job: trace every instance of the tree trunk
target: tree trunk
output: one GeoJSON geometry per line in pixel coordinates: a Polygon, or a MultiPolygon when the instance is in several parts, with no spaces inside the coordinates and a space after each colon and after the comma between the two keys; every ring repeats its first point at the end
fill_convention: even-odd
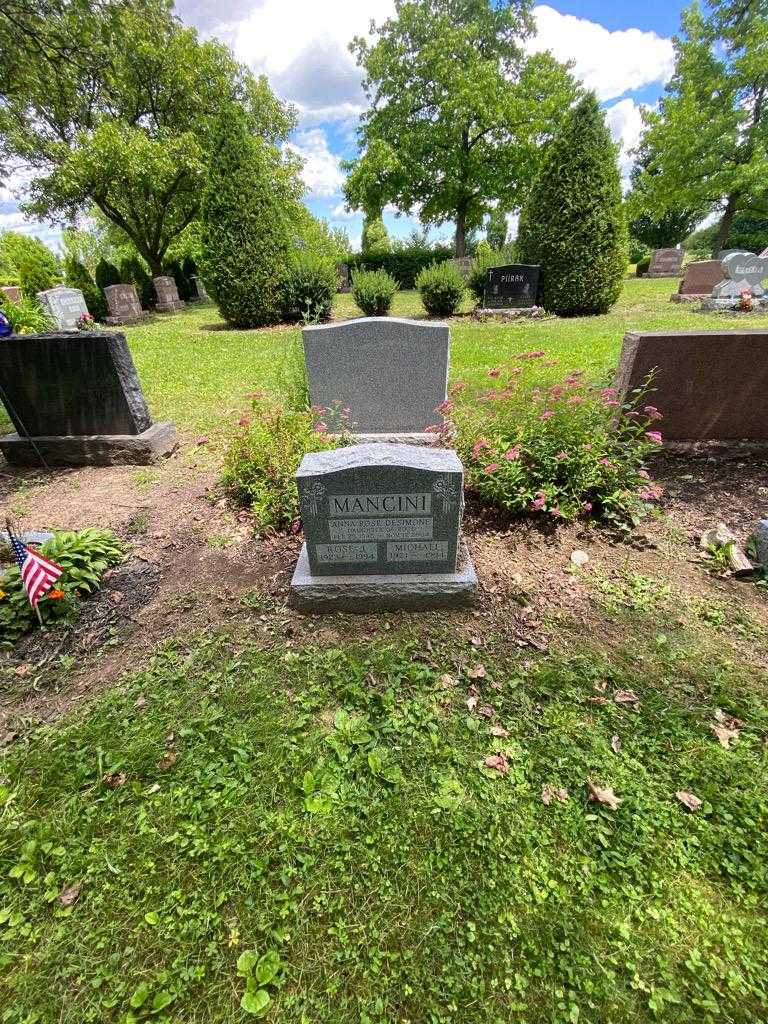
{"type": "Polygon", "coordinates": [[[457,210],[456,221],[455,241],[456,257],[461,258],[466,257],[466,211],[463,209],[457,210]]]}
{"type": "Polygon", "coordinates": [[[725,244],[729,236],[733,220],[737,210],[737,196],[734,194],[728,196],[726,206],[718,230],[713,256],[717,257],[717,252],[725,248],[725,244]]]}

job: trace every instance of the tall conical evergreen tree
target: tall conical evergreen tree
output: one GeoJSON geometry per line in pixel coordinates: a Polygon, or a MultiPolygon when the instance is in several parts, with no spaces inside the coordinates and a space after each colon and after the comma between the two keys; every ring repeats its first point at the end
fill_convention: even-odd
{"type": "Polygon", "coordinates": [[[277,148],[249,134],[244,116],[238,109],[233,109],[219,120],[201,211],[201,274],[223,317],[235,327],[259,327],[279,322],[282,317],[289,271],[290,212],[299,194],[294,167],[283,161],[277,148]]]}
{"type": "Polygon", "coordinates": [[[521,215],[517,242],[521,262],[542,265],[540,297],[545,309],[563,316],[585,315],[605,313],[617,301],[626,271],[628,242],[616,151],[594,93],[588,93],[574,107],[546,149],[540,170],[521,215]]]}

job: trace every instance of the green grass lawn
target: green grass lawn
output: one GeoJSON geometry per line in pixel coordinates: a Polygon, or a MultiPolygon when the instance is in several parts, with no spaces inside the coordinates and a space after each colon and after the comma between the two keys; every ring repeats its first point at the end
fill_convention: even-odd
{"type": "MultiPolygon", "coordinates": [[[[225,330],[214,306],[194,307],[173,317],[157,317],[147,325],[126,328],[126,334],[155,419],[173,419],[184,433],[206,433],[233,419],[248,403],[247,392],[260,389],[277,389],[287,347],[299,341],[299,328],[250,331],[225,330]]],[[[624,333],[629,330],[700,329],[734,327],[734,320],[713,314],[703,315],[690,305],[668,302],[676,281],[627,278],[620,301],[606,316],[521,322],[512,326],[475,322],[467,316],[451,320],[451,378],[475,379],[517,351],[543,348],[561,367],[540,370],[552,377],[571,368],[585,369],[593,378],[608,374],[616,365],[624,333]]],[[[400,292],[395,298],[393,316],[424,316],[417,292],[400,292]]],[[[357,314],[351,294],[337,296],[336,313],[343,318],[357,314]]],[[[768,326],[768,315],[749,317],[749,326],[768,326]]]]}
{"type": "MultiPolygon", "coordinates": [[[[355,617],[314,619],[303,633],[267,585],[242,597],[231,620],[201,636],[170,637],[150,660],[50,726],[21,731],[0,762],[0,1024],[234,1024],[260,1016],[273,1024],[750,1024],[768,1020],[768,713],[764,626],[749,618],[731,584],[712,581],[708,599],[678,591],[676,582],[626,574],[626,587],[594,574],[588,616],[553,611],[543,627],[553,638],[547,653],[517,646],[517,614],[536,596],[512,590],[479,622],[469,613],[381,615],[361,629],[355,617]],[[736,742],[722,747],[711,730],[720,708],[735,719],[736,742]],[[587,779],[619,798],[616,807],[588,800],[587,779]],[[675,796],[692,792],[703,804],[691,814],[675,796]]],[[[211,305],[126,330],[154,417],[174,419],[186,436],[228,429],[255,389],[279,390],[282,355],[299,330],[224,331],[211,305]]],[[[501,326],[452,321],[452,377],[478,378],[513,352],[542,347],[561,364],[542,373],[584,368],[595,378],[614,367],[625,330],[730,326],[667,301],[674,282],[628,280],[620,304],[605,317],[501,326]]],[[[665,541],[680,565],[694,557],[671,525],[665,541]]],[[[76,667],[62,657],[55,688],[77,687],[76,667]]],[[[394,314],[419,315],[415,293],[401,293],[394,314]]],[[[338,297],[339,315],[353,314],[350,296],[338,297]]],[[[617,565],[631,548],[616,546],[617,565]]]]}

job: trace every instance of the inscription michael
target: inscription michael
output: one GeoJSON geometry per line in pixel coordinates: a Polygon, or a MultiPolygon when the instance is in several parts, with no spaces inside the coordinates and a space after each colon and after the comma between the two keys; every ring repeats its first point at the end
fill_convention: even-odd
{"type": "Polygon", "coordinates": [[[411,516],[421,514],[430,514],[432,510],[432,493],[393,493],[391,494],[356,494],[349,495],[331,494],[328,498],[328,511],[330,516],[348,517],[365,516],[411,516]]]}

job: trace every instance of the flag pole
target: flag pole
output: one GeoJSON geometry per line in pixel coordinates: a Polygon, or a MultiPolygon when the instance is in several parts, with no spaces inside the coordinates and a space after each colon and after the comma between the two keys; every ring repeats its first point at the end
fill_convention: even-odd
{"type": "Polygon", "coordinates": [[[44,625],[39,608],[39,604],[37,602],[34,607],[40,627],[44,629],[44,625]]]}

